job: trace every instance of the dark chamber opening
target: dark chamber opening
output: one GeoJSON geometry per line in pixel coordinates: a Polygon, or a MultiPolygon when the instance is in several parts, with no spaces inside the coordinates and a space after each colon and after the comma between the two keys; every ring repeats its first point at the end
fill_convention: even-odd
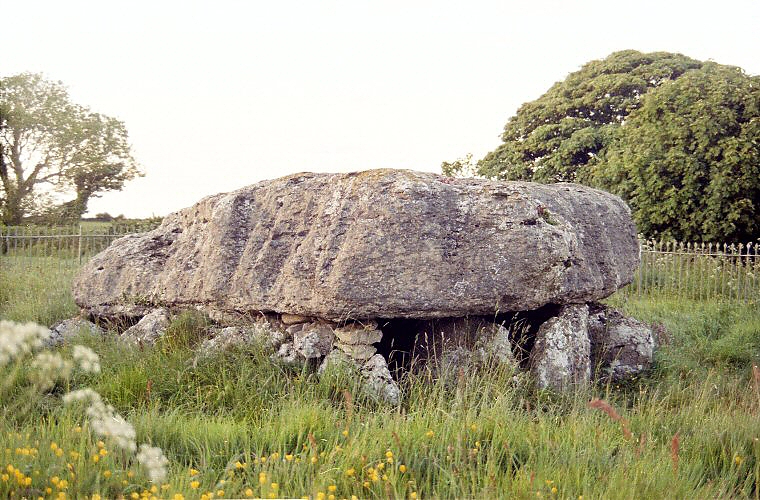
{"type": "Polygon", "coordinates": [[[378,352],[386,358],[390,371],[396,378],[413,367],[413,361],[424,361],[432,357],[443,348],[455,346],[471,346],[473,338],[462,331],[462,325],[480,325],[484,323],[494,323],[502,325],[509,330],[512,349],[516,359],[523,365],[527,365],[529,353],[535,342],[536,333],[542,323],[557,315],[561,306],[552,303],[535,310],[503,313],[492,316],[474,316],[466,318],[414,319],[395,318],[377,319],[378,324],[383,334],[381,342],[376,345],[378,352]],[[461,331],[456,330],[455,324],[461,331]]]}

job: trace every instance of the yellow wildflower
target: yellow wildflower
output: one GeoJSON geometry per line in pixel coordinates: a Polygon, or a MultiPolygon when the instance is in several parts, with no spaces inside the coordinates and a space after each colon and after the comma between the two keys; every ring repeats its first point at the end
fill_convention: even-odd
{"type": "Polygon", "coordinates": [[[196,480],[191,482],[190,485],[192,489],[196,489],[198,488],[200,484],[199,481],[196,480]]]}
{"type": "Polygon", "coordinates": [[[399,470],[401,473],[405,473],[407,471],[407,467],[403,464],[399,465],[399,470]]]}

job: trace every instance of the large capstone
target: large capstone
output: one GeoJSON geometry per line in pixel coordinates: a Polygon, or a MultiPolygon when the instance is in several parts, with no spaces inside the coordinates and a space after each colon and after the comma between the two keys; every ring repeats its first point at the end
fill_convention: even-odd
{"type": "Polygon", "coordinates": [[[375,170],[344,174],[303,173],[260,183],[228,193],[214,195],[165,218],[161,226],[151,232],[123,237],[88,262],[72,285],[76,302],[94,317],[140,317],[157,307],[202,309],[212,316],[273,312],[336,321],[402,318],[432,319],[538,309],[547,304],[580,304],[604,298],[631,281],[639,260],[639,247],[628,207],[618,196],[576,184],[541,184],[446,178],[435,174],[401,170],[375,170]]]}

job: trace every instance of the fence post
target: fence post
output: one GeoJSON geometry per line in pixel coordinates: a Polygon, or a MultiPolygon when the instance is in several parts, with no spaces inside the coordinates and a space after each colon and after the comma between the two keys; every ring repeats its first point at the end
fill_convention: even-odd
{"type": "Polygon", "coordinates": [[[78,239],[78,263],[81,268],[82,262],[82,225],[80,222],[79,226],[78,239]]]}

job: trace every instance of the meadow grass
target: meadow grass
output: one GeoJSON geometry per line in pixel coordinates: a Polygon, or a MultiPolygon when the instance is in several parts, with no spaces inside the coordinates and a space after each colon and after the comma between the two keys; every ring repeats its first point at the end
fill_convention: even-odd
{"type": "MultiPolygon", "coordinates": [[[[423,369],[400,380],[404,398],[400,406],[385,406],[363,397],[355,379],[342,372],[320,379],[308,370],[285,366],[272,361],[264,348],[254,345],[194,360],[200,325],[189,315],[179,317],[163,341],[150,348],[129,347],[110,338],[78,338],[100,355],[100,374],[79,374],[34,398],[24,411],[0,415],[1,497],[85,497],[236,498],[240,497],[383,498],[758,498],[760,470],[760,372],[752,370],[760,353],[760,312],[755,306],[687,301],[664,295],[635,298],[614,297],[611,302],[639,319],[657,324],[660,344],[654,369],[645,377],[619,385],[600,384],[563,395],[537,390],[528,381],[495,366],[442,381],[423,369]],[[153,485],[133,459],[97,439],[80,408],[62,405],[61,393],[90,386],[136,427],[138,441],[161,447],[170,461],[168,479],[153,485]],[[598,398],[611,405],[590,407],[589,402],[598,398]]],[[[48,324],[76,313],[65,280],[16,274],[0,269],[0,317],[48,324]]],[[[67,357],[70,345],[57,350],[67,357]]]]}

